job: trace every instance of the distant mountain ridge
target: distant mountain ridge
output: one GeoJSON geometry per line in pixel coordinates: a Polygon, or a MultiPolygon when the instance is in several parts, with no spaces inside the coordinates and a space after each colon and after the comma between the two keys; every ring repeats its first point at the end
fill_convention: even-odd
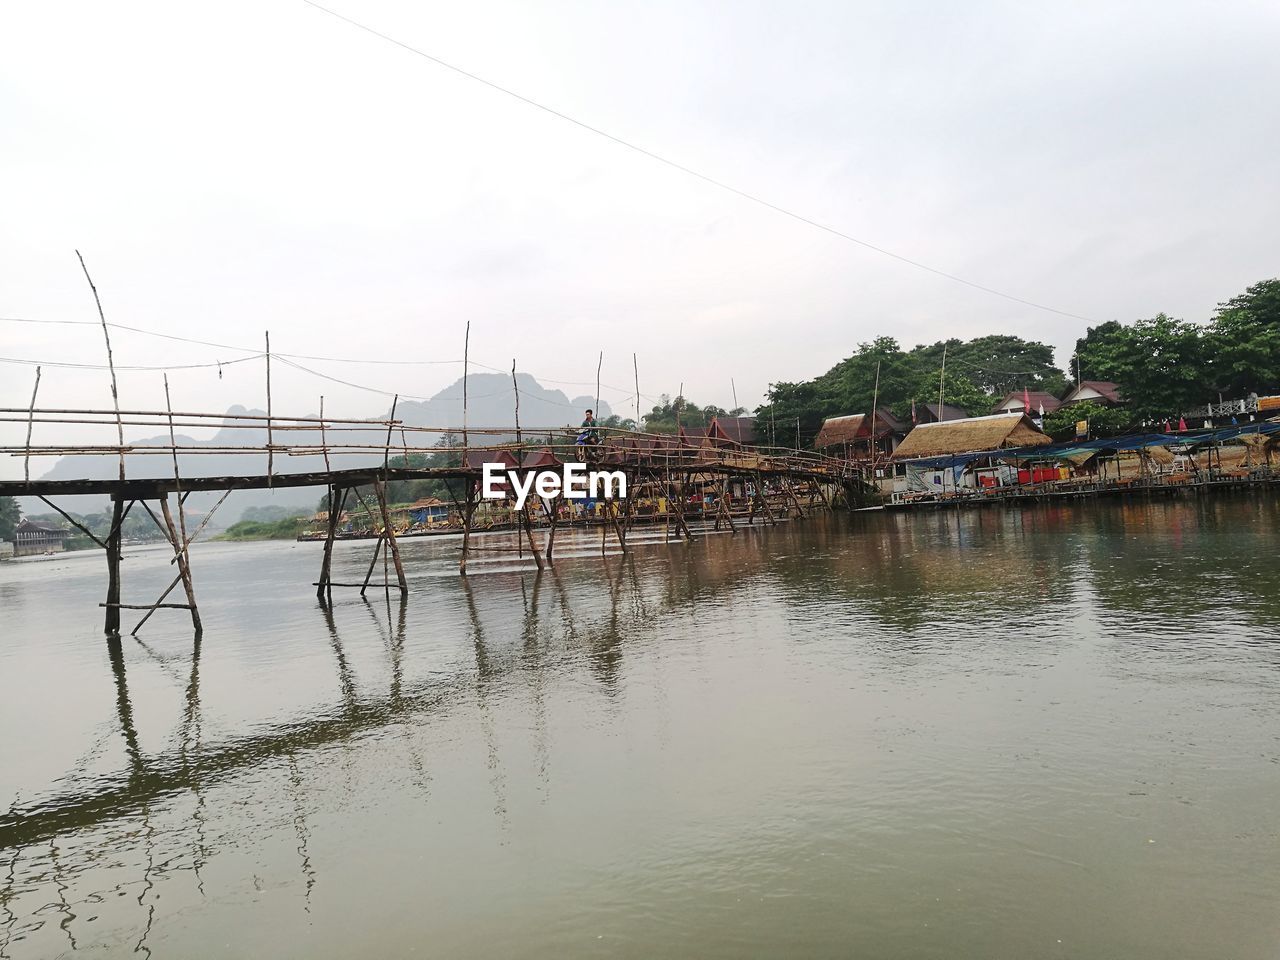
{"type": "MultiPolygon", "coordinates": [[[[562,390],[543,388],[531,374],[517,373],[521,428],[548,427],[581,423],[586,409],[596,407],[595,398],[586,395],[569,398],[562,390]]],[[[467,426],[479,428],[513,427],[515,422],[515,387],[509,375],[493,373],[472,374],[467,377],[467,426]]],[[[401,401],[397,407],[397,418],[413,426],[443,427],[456,430],[463,426],[463,382],[461,378],[426,401],[401,401]]],[[[595,413],[598,419],[606,419],[612,412],[607,402],[602,399],[595,413]]]]}
{"type": "MultiPolygon", "coordinates": [[[[569,397],[558,389],[545,389],[530,374],[518,373],[521,428],[550,427],[581,422],[586,408],[595,406],[594,397],[569,397]]],[[[467,376],[467,426],[471,428],[512,428],[515,424],[515,388],[509,375],[482,373],[467,376]]],[[[461,378],[426,401],[398,401],[395,417],[407,425],[457,431],[463,427],[463,382],[461,378]]],[[[217,515],[224,525],[234,521],[244,509],[256,506],[313,507],[323,494],[322,488],[296,487],[271,490],[250,490],[233,492],[217,515]]],[[[245,454],[225,452],[179,454],[179,469],[183,477],[267,473],[266,453],[245,454]]],[[[195,440],[185,434],[177,434],[178,443],[204,447],[263,447],[267,440],[266,428],[236,422],[230,418],[247,415],[265,416],[265,411],[233,405],[217,434],[206,440],[195,440]]],[[[59,458],[40,479],[115,478],[118,460],[111,456],[76,455],[59,458]]],[[[132,478],[172,477],[173,461],[168,454],[126,454],[126,474],[132,478]]],[[[330,432],[329,443],[382,445],[386,440],[385,428],[356,429],[330,432]]],[[[274,470],[279,473],[298,473],[324,470],[323,456],[275,456],[274,470]]],[[[59,498],[59,505],[80,513],[102,509],[106,501],[103,497],[79,496],[59,498]]],[[[333,457],[335,467],[354,467],[380,461],[382,455],[371,452],[333,457]]],[[[187,504],[194,510],[208,510],[221,493],[197,493],[190,496],[187,504]]],[[[126,442],[138,447],[168,445],[168,433],[144,438],[126,437],[126,442]]],[[[23,498],[23,513],[43,514],[49,509],[36,498],[23,498]]],[[[433,435],[408,435],[409,447],[430,447],[437,438],[433,435]]],[[[608,404],[602,400],[596,413],[602,419],[612,414],[608,404]]],[[[369,420],[386,419],[389,409],[369,420]]],[[[319,443],[318,435],[305,437],[319,443]]]]}

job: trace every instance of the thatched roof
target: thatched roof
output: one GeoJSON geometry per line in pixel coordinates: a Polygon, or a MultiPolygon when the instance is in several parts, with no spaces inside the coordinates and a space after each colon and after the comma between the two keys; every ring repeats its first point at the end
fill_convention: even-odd
{"type": "Polygon", "coordinates": [[[916,425],[894,452],[892,459],[901,460],[994,450],[1011,447],[1047,445],[1053,442],[1023,413],[1012,413],[916,425]]]}
{"type": "Polygon", "coordinates": [[[870,430],[864,427],[867,417],[864,413],[846,416],[826,418],[814,442],[815,449],[824,449],[851,443],[856,440],[869,438],[870,430]]]}

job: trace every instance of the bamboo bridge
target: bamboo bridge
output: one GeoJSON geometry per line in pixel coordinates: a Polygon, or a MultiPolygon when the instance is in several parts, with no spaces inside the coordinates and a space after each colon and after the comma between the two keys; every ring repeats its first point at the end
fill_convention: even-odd
{"type": "MultiPolygon", "coordinates": [[[[392,589],[388,565],[394,568],[395,587],[404,595],[409,587],[386,492],[389,482],[404,480],[439,480],[447,490],[456,512],[461,542],[459,573],[465,577],[476,531],[484,463],[497,463],[519,476],[560,468],[566,462],[587,462],[592,468],[623,473],[632,497],[604,502],[591,521],[601,527],[603,548],[611,536],[625,553],[631,526],[643,520],[635,504],[645,494],[666,504],[661,517],[671,535],[688,543],[696,537],[685,516],[689,496],[705,497],[716,529],[735,530],[737,522],[774,524],[781,518],[830,508],[836,490],[853,482],[846,463],[816,453],[745,445],[709,429],[707,436],[669,435],[599,427],[597,444],[579,444],[575,427],[458,429],[409,425],[398,419],[366,420],[271,415],[137,410],[46,409],[0,407],[0,422],[26,424],[26,444],[0,447],[0,453],[24,459],[24,479],[0,481],[0,495],[37,497],[106,554],[105,633],[119,636],[122,610],[141,611],[134,635],[158,609],[188,610],[197,636],[202,630],[189,551],[231,491],[315,486],[326,488],[329,507],[317,579],[312,583],[321,602],[330,602],[334,588],[368,589],[380,554],[383,559],[383,587],[392,589]],[[122,600],[121,566],[124,520],[140,505],[173,550],[174,579],[153,603],[127,603],[122,600]],[[364,582],[335,583],[331,575],[333,551],[345,505],[357,501],[380,526],[364,582]],[[99,457],[111,478],[30,479],[31,458],[64,456],[99,457]],[[99,445],[30,443],[35,425],[112,427],[118,442],[99,445]],[[107,495],[112,503],[110,528],[104,536],[97,535],[55,502],[60,496],[107,495]],[[182,462],[212,453],[246,458],[260,467],[217,477],[179,469],[182,462]],[[213,445],[182,440],[176,430],[195,428],[265,432],[265,442],[213,445]],[[186,499],[194,492],[222,493],[194,530],[188,530],[186,499]],[[167,427],[169,443],[126,444],[124,429],[167,427]],[[277,468],[292,458],[322,459],[324,468],[292,471],[277,468]],[[136,476],[138,458],[155,457],[163,469],[136,476]],[[413,465],[413,459],[433,459],[437,465],[413,465]],[[168,599],[181,586],[182,602],[168,599]]],[[[519,511],[507,504],[524,551],[525,542],[538,570],[553,561],[556,529],[568,521],[558,500],[531,496],[519,511]]]]}

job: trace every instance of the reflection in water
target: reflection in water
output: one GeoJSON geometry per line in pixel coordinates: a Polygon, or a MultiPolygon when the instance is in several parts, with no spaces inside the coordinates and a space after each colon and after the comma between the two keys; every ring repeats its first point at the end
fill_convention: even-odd
{"type": "Polygon", "coordinates": [[[462,586],[472,626],[472,643],[475,655],[476,673],[475,691],[480,725],[483,732],[487,756],[487,764],[494,801],[494,815],[505,829],[510,826],[505,778],[495,735],[494,723],[488,700],[489,683],[496,676],[487,649],[484,627],[479,614],[470,578],[462,578],[462,586]]]}
{"type": "Polygon", "coordinates": [[[122,642],[119,636],[112,635],[107,638],[108,652],[116,688],[116,707],[120,728],[124,739],[133,777],[140,779],[143,773],[143,763],[136,730],[134,726],[132,708],[128,690],[123,653],[122,642]]]}
{"type": "MultiPolygon", "coordinates": [[[[87,648],[76,632],[21,619],[82,588],[59,580],[22,582],[13,642],[29,684],[63,676],[63,726],[22,723],[42,755],[66,757],[64,773],[47,773],[14,744],[0,758],[16,775],[0,825],[0,957],[44,957],[102,947],[159,956],[196,956],[217,936],[247,955],[352,956],[380,928],[396,954],[428,939],[444,955],[566,955],[592,951],[633,955],[862,952],[871,955],[1053,955],[1061,931],[1077,955],[1163,956],[1173,952],[1265,956],[1267,908],[1280,900],[1277,724],[1280,594],[1275,501],[1247,496],[1200,501],[840,516],[610,554],[576,558],[568,537],[547,570],[435,577],[455,559],[447,543],[405,542],[414,591],[315,606],[305,590],[286,595],[299,546],[209,548],[207,609],[249,594],[246,578],[281,584],[271,603],[206,625],[206,633],[87,648]],[[1213,896],[1220,920],[1204,931],[1183,922],[1183,904],[1213,896]]],[[[1,692],[20,694],[8,661],[0,659],[1,692]]]]}
{"type": "Polygon", "coordinates": [[[524,618],[522,630],[523,668],[528,673],[532,705],[533,748],[537,766],[537,777],[544,804],[550,798],[550,768],[546,694],[546,661],[540,649],[539,636],[539,600],[544,579],[544,572],[540,570],[534,575],[531,589],[523,577],[520,582],[522,601],[524,605],[524,618]]]}

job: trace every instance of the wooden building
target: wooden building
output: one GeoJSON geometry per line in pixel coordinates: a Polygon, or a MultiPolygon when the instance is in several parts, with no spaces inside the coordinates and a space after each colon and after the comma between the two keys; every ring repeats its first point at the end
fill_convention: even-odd
{"type": "Polygon", "coordinates": [[[1077,403],[1090,402],[1105,406],[1121,406],[1123,402],[1118,385],[1112,382],[1104,381],[1082,381],[1073,387],[1061,400],[1061,406],[1066,406],[1077,403]]]}
{"type": "Polygon", "coordinates": [[[894,462],[893,493],[906,495],[925,494],[942,495],[964,489],[1018,482],[1018,468],[997,463],[999,450],[1010,448],[1051,445],[1052,441],[1025,413],[1016,412],[918,425],[899,446],[892,458],[894,462]]]}
{"type": "Polygon", "coordinates": [[[706,437],[716,446],[751,446],[756,444],[755,418],[751,417],[713,417],[706,430],[706,437]]]}
{"type": "Polygon", "coordinates": [[[50,523],[23,518],[14,530],[14,557],[64,552],[67,539],[71,536],[70,531],[50,523]]]}
{"type": "Polygon", "coordinates": [[[917,425],[898,447],[892,457],[896,461],[947,456],[984,451],[996,451],[1003,448],[1046,445],[1053,441],[1023,413],[1006,413],[917,425]]]}
{"type": "Polygon", "coordinates": [[[851,460],[878,461],[892,454],[908,431],[906,425],[885,408],[877,409],[874,421],[866,413],[826,418],[814,442],[814,448],[830,456],[836,456],[851,460]]]}
{"type": "Polygon", "coordinates": [[[1046,391],[1022,391],[1009,392],[993,409],[993,413],[1001,413],[1022,412],[1032,416],[1040,415],[1041,410],[1045,414],[1051,413],[1062,406],[1062,401],[1054,395],[1046,391]]]}
{"type": "Polygon", "coordinates": [[[917,424],[921,424],[969,419],[967,410],[948,404],[925,403],[913,405],[913,414],[917,424]]]}

